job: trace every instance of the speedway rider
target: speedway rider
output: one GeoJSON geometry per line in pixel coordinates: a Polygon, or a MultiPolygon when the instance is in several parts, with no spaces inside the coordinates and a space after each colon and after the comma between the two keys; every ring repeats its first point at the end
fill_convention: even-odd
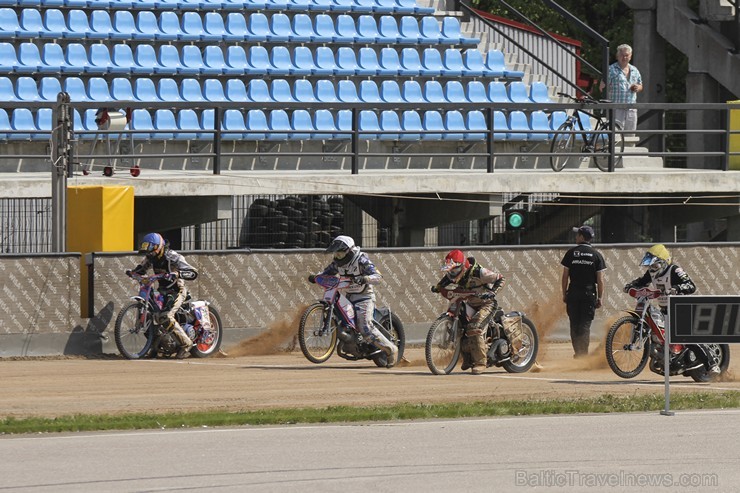
{"type": "MultiPolygon", "coordinates": [[[[144,236],[139,250],[139,254],[145,254],[144,260],[132,270],[139,275],[144,275],[151,266],[155,274],[168,273],[167,277],[159,280],[158,291],[163,294],[167,302],[166,306],[168,310],[166,314],[169,323],[167,330],[172,331],[179,343],[177,358],[181,359],[186,357],[194,344],[176,320],[175,315],[187,296],[187,291],[184,281],[180,276],[180,272],[188,271],[190,280],[195,279],[197,272],[185,259],[181,254],[169,248],[169,243],[165,241],[159,233],[150,233],[144,236]]],[[[131,271],[126,270],[126,274],[130,275],[131,271]]]]}
{"type": "Polygon", "coordinates": [[[461,289],[476,291],[475,295],[468,297],[465,301],[467,305],[477,311],[467,324],[461,350],[463,358],[462,370],[471,369],[471,373],[475,375],[481,374],[486,367],[487,347],[485,338],[488,320],[497,307],[495,295],[505,283],[505,277],[499,273],[483,267],[471,257],[467,258],[461,250],[452,250],[447,255],[441,270],[445,272],[444,276],[431,290],[437,294],[443,288],[454,283],[461,289]]]}
{"type": "MultiPolygon", "coordinates": [[[[643,276],[628,283],[624,286],[624,292],[628,292],[630,288],[641,288],[652,284],[663,293],[657,300],[664,317],[667,313],[668,295],[688,295],[696,292],[696,286],[688,274],[677,264],[673,262],[669,251],[663,244],[656,244],[647,251],[639,265],[649,267],[643,276]]],[[[716,356],[707,345],[696,344],[704,352],[706,369],[711,374],[719,374],[721,370],[718,365],[716,356]]]]}
{"type": "MultiPolygon", "coordinates": [[[[352,304],[355,310],[355,321],[357,328],[366,340],[372,343],[386,354],[388,368],[396,363],[398,352],[396,345],[382,334],[373,324],[373,317],[376,299],[373,286],[381,281],[382,277],[366,254],[358,247],[350,236],[342,235],[335,237],[324,253],[333,253],[333,260],[319,275],[350,277],[354,283],[345,290],[345,295],[352,304]]],[[[307,278],[311,283],[315,282],[315,275],[311,275],[307,278]]]]}

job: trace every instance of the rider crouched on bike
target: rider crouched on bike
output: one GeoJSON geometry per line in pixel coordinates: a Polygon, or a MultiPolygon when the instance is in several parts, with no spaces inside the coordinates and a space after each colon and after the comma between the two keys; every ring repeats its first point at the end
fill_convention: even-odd
{"type": "MultiPolygon", "coordinates": [[[[668,249],[663,244],[656,244],[647,251],[639,265],[649,267],[643,276],[628,283],[624,286],[624,292],[628,292],[630,288],[638,288],[647,287],[652,283],[656,289],[660,290],[662,294],[657,300],[664,317],[667,313],[668,295],[688,295],[696,292],[696,286],[688,274],[677,264],[672,262],[672,258],[668,249]]],[[[718,366],[716,356],[704,345],[696,344],[704,352],[706,369],[713,374],[719,374],[721,370],[718,366]]]]}
{"type": "MultiPolygon", "coordinates": [[[[168,330],[172,331],[180,343],[176,357],[180,359],[185,358],[193,346],[193,343],[177,321],[175,315],[187,296],[187,289],[183,280],[180,276],[180,272],[187,271],[191,273],[188,279],[195,279],[197,272],[185,259],[181,254],[169,248],[169,243],[165,241],[161,235],[157,233],[145,234],[138,253],[145,254],[144,260],[132,270],[139,275],[145,275],[151,266],[155,274],[168,273],[167,277],[159,281],[158,290],[168,301],[166,305],[168,311],[166,315],[169,322],[168,330]]],[[[131,271],[125,271],[128,276],[131,271]]]]}
{"type": "MultiPolygon", "coordinates": [[[[348,277],[352,279],[355,284],[345,289],[345,295],[355,308],[357,328],[366,340],[373,344],[385,353],[387,357],[387,366],[391,367],[396,363],[398,349],[394,343],[386,338],[372,323],[376,300],[373,285],[378,284],[383,278],[367,255],[357,246],[351,237],[344,235],[339,235],[332,241],[324,253],[333,253],[333,260],[319,275],[348,277]]],[[[308,279],[311,283],[315,282],[315,276],[311,275],[308,279]]]]}
{"type": "Polygon", "coordinates": [[[444,277],[432,288],[432,292],[438,293],[443,288],[453,283],[462,289],[475,291],[477,295],[466,298],[466,304],[477,311],[467,324],[461,350],[463,359],[462,370],[471,369],[471,373],[475,375],[481,374],[486,367],[487,347],[485,339],[488,319],[497,307],[495,295],[505,283],[505,277],[497,272],[487,269],[476,262],[474,258],[466,258],[462,250],[452,250],[446,255],[442,269],[445,273],[444,277]]]}

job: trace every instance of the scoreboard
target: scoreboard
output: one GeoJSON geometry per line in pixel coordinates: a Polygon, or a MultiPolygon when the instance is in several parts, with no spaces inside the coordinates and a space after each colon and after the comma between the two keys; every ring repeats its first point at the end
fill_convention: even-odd
{"type": "Polygon", "coordinates": [[[740,342],[740,296],[670,296],[668,305],[670,342],[686,344],[707,344],[736,343],[740,342]]]}

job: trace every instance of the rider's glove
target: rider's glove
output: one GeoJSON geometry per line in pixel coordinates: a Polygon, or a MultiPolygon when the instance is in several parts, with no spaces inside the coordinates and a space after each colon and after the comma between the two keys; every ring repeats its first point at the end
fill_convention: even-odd
{"type": "Polygon", "coordinates": [[[130,277],[131,277],[132,273],[132,270],[131,269],[127,269],[125,272],[126,275],[130,277]]]}
{"type": "Polygon", "coordinates": [[[178,278],[179,277],[177,272],[169,272],[164,278],[170,282],[175,282],[178,278]]]}
{"type": "Polygon", "coordinates": [[[623,292],[627,293],[632,287],[633,289],[633,284],[631,283],[627,283],[623,288],[623,292]]]}
{"type": "Polygon", "coordinates": [[[431,285],[431,292],[434,293],[439,293],[440,291],[439,287],[437,285],[433,285],[432,287],[431,285]]]}
{"type": "Polygon", "coordinates": [[[359,285],[362,285],[367,284],[368,281],[367,276],[359,276],[354,278],[354,282],[359,285]]]}
{"type": "Polygon", "coordinates": [[[309,283],[315,283],[316,276],[312,274],[310,275],[309,275],[307,279],[309,283]]]}

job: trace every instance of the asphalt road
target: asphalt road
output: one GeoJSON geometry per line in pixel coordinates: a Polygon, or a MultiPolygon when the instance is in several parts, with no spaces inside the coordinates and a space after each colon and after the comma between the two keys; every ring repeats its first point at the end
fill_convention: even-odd
{"type": "Polygon", "coordinates": [[[653,413],[513,417],[486,419],[423,421],[370,424],[222,428],[0,437],[0,491],[27,492],[86,492],[197,491],[232,492],[484,492],[550,491],[575,492],[736,492],[740,483],[740,410],[680,411],[671,417],[653,413]]]}

